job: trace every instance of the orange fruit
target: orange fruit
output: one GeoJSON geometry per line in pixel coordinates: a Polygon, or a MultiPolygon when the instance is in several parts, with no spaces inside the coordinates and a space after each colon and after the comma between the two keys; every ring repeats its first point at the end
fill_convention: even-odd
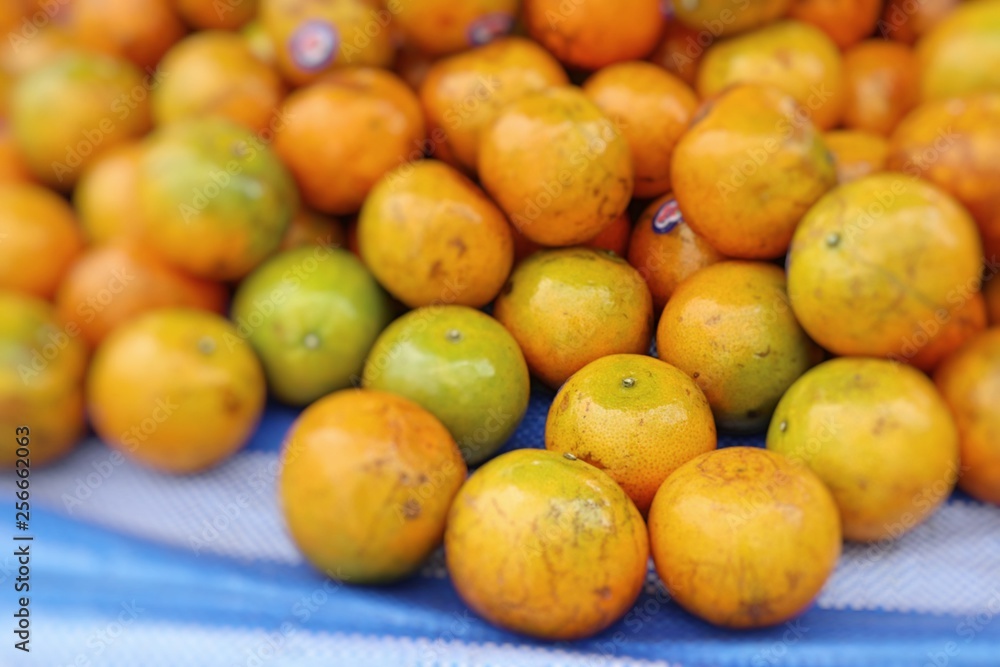
{"type": "Polygon", "coordinates": [[[1000,93],[989,93],[956,99],[927,102],[919,106],[901,121],[891,136],[888,163],[889,168],[928,180],[952,195],[970,212],[978,224],[987,260],[994,261],[1000,256],[1000,190],[996,187],[1000,174],[1000,93]]]}
{"type": "Polygon", "coordinates": [[[716,447],[716,431],[711,409],[705,396],[687,374],[671,365],[646,355],[616,354],[595,360],[578,371],[560,388],[549,410],[545,428],[545,446],[550,451],[569,453],[609,474],[629,496],[642,514],[646,514],[660,485],[675,470],[689,460],[716,447]]]}
{"type": "MultiPolygon", "coordinates": [[[[632,225],[626,210],[607,227],[595,237],[581,245],[600,250],[606,250],[612,252],[621,257],[626,257],[632,225]]],[[[529,255],[546,248],[529,240],[516,228],[512,228],[514,243],[514,261],[516,265],[529,255]]]]}
{"type": "Polygon", "coordinates": [[[736,86],[708,103],[675,148],[671,166],[671,179],[676,197],[687,223],[714,247],[727,256],[755,259],[775,258],[784,254],[801,217],[835,183],[836,173],[832,158],[820,135],[792,98],[774,89],[760,86],[736,86]]]}
{"type": "Polygon", "coordinates": [[[164,56],[161,66],[169,75],[152,93],[153,114],[158,126],[183,120],[215,116],[226,118],[261,133],[269,132],[272,138],[284,122],[275,115],[284,94],[284,85],[275,70],[255,57],[247,41],[237,34],[220,31],[210,31],[195,34],[179,42],[164,56]]]}
{"type": "Polygon", "coordinates": [[[222,0],[218,2],[207,3],[203,0],[173,0],[173,4],[177,12],[186,23],[197,30],[238,30],[256,17],[258,5],[258,0],[222,0]]]}
{"type": "Polygon", "coordinates": [[[222,119],[204,119],[179,123],[160,130],[149,138],[141,159],[137,181],[143,242],[171,264],[195,276],[216,280],[231,280],[243,277],[278,247],[298,204],[294,182],[276,155],[246,128],[222,119]]]}
{"type": "Polygon", "coordinates": [[[233,326],[219,315],[199,310],[170,308],[149,313],[116,329],[96,351],[87,378],[87,406],[93,428],[105,443],[140,464],[168,473],[195,473],[218,464],[241,448],[252,435],[263,412],[266,392],[261,364],[248,346],[226,345],[227,338],[237,334],[233,326]]]}
{"type": "Polygon", "coordinates": [[[530,390],[529,372],[519,345],[502,325],[486,314],[468,307],[444,305],[419,308],[411,311],[390,324],[379,337],[368,356],[361,380],[363,387],[397,394],[413,400],[436,416],[450,430],[467,464],[477,464],[492,456],[513,434],[527,410],[530,390]]]}
{"type": "Polygon", "coordinates": [[[790,18],[809,23],[824,31],[840,49],[846,49],[872,34],[879,20],[883,4],[881,0],[793,0],[788,14],[790,18]]]}
{"type": "Polygon", "coordinates": [[[445,303],[481,307],[494,299],[509,275],[513,261],[513,242],[509,225],[503,215],[478,187],[453,168],[436,160],[422,160],[391,172],[373,188],[359,216],[358,238],[361,257],[382,285],[399,300],[411,307],[445,303]]]}
{"type": "Polygon", "coordinates": [[[733,447],[705,453],[682,466],[666,480],[653,501],[648,520],[651,549],[656,570],[672,596],[684,609],[711,623],[730,628],[756,628],[780,624],[805,611],[831,575],[841,551],[841,531],[835,503],[821,481],[808,470],[766,450],[747,447],[733,447]]]}
{"type": "Polygon", "coordinates": [[[419,89],[420,98],[427,120],[431,146],[436,156],[471,171],[476,170],[481,134],[503,106],[530,93],[568,84],[566,73],[551,55],[535,43],[519,37],[510,37],[440,60],[431,65],[419,89]]]}
{"type": "Polygon", "coordinates": [[[653,201],[643,212],[632,232],[627,255],[628,261],[642,276],[650,289],[655,310],[661,311],[681,282],[701,269],[726,259],[726,258],[687,225],[674,197],[668,193],[653,201]]]}
{"type": "Polygon", "coordinates": [[[94,348],[115,329],[147,312],[161,308],[178,307],[196,308],[221,313],[226,306],[227,292],[221,284],[190,277],[167,265],[155,255],[132,242],[119,242],[89,248],[72,266],[61,283],[55,302],[62,322],[73,323],[80,332],[81,340],[94,348]]]}
{"type": "Polygon", "coordinates": [[[31,184],[0,184],[0,253],[0,289],[19,291],[45,299],[51,299],[67,270],[83,249],[83,241],[75,215],[67,203],[50,190],[31,184]]]}
{"type": "Polygon", "coordinates": [[[174,43],[180,40],[185,34],[185,27],[174,10],[171,0],[72,0],[69,15],[71,32],[80,45],[87,49],[130,60],[142,69],[153,68],[174,43]]]}
{"type": "Polygon", "coordinates": [[[118,146],[102,154],[83,170],[73,193],[73,201],[85,238],[92,243],[104,243],[115,239],[134,238],[141,232],[140,205],[137,190],[139,168],[145,144],[137,142],[129,142],[118,146]]]}
{"type": "Polygon", "coordinates": [[[978,335],[952,355],[940,366],[934,376],[935,383],[952,412],[958,430],[960,451],[961,472],[957,482],[960,488],[981,501],[1000,505],[1000,419],[996,407],[1000,401],[1000,329],[994,328],[978,335]]]}
{"type": "Polygon", "coordinates": [[[670,190],[670,164],[673,150],[679,138],[685,131],[698,105],[697,97],[688,85],[673,75],[650,63],[642,62],[626,62],[605,67],[587,79],[583,87],[584,93],[619,127],[630,147],[634,174],[634,196],[642,198],[659,196],[670,190]]]}
{"type": "Polygon", "coordinates": [[[909,0],[886,0],[882,16],[878,24],[878,31],[881,37],[908,44],[912,44],[951,14],[962,0],[923,0],[916,2],[909,0]]]}
{"type": "Polygon", "coordinates": [[[86,350],[71,328],[60,328],[52,305],[29,295],[0,290],[0,424],[9,441],[0,454],[0,468],[14,468],[20,447],[27,447],[32,468],[53,461],[67,453],[84,433],[85,425],[83,383],[87,360],[86,350]]]}
{"type": "Polygon", "coordinates": [[[35,180],[16,142],[11,128],[4,117],[0,116],[0,184],[33,183],[35,180]]]}
{"type": "Polygon", "coordinates": [[[430,55],[444,55],[483,45],[510,32],[518,10],[518,0],[466,0],[460,3],[449,0],[422,0],[418,2],[398,2],[393,22],[400,31],[405,42],[430,55]]]}
{"type": "Polygon", "coordinates": [[[313,82],[336,68],[347,66],[387,67],[391,65],[395,52],[392,26],[394,13],[367,0],[260,0],[259,19],[276,47],[276,63],[280,72],[292,84],[298,86],[313,82]]]}
{"type": "Polygon", "coordinates": [[[690,28],[676,20],[670,20],[667,25],[662,39],[648,59],[679,78],[690,86],[695,86],[698,67],[704,54],[705,48],[715,42],[715,38],[709,31],[690,28]]]}
{"type": "Polygon", "coordinates": [[[531,372],[547,385],[557,388],[574,373],[592,361],[609,354],[624,353],[640,354],[648,351],[652,327],[652,299],[642,278],[625,260],[607,252],[581,247],[536,252],[517,266],[494,304],[494,315],[510,332],[521,347],[531,372]]]}
{"type": "Polygon", "coordinates": [[[294,215],[282,239],[279,250],[283,251],[299,247],[317,245],[329,247],[345,247],[347,242],[345,229],[340,220],[310,210],[306,208],[300,208],[298,212],[294,215]]]}
{"type": "Polygon", "coordinates": [[[820,351],[804,332],[789,307],[784,272],[776,266],[759,262],[725,261],[699,270],[677,287],[662,313],[656,334],[657,349],[660,358],[687,373],[705,393],[720,430],[738,433],[756,433],[765,428],[778,401],[792,383],[820,359],[820,351]]]}
{"type": "Polygon", "coordinates": [[[936,311],[946,309],[956,293],[979,290],[982,250],[972,219],[953,198],[927,182],[897,174],[876,174],[835,188],[809,211],[797,229],[788,256],[788,291],[792,307],[803,328],[821,345],[837,355],[878,356],[899,356],[907,340],[923,331],[923,324],[934,321],[936,311]]]}
{"type": "Polygon", "coordinates": [[[412,574],[442,541],[448,509],[465,477],[467,469],[450,434],[436,418],[411,401],[391,394],[364,390],[350,390],[331,394],[307,408],[289,430],[283,446],[279,482],[281,509],[291,537],[313,567],[336,579],[353,583],[387,583],[412,574]]]}
{"type": "Polygon", "coordinates": [[[983,284],[983,294],[985,299],[989,323],[992,327],[1000,324],[1000,280],[996,279],[996,272],[992,272],[989,276],[988,280],[983,284]]]}
{"type": "Polygon", "coordinates": [[[626,208],[632,193],[634,180],[629,147],[620,129],[577,89],[565,87],[530,94],[506,105],[481,135],[478,170],[481,182],[521,233],[534,242],[550,246],[573,245],[590,240],[613,222],[626,208]]]}
{"type": "Polygon", "coordinates": [[[579,459],[545,450],[521,449],[499,456],[476,471],[458,493],[449,513],[445,535],[446,565],[458,595],[478,614],[504,629],[550,640],[573,640],[593,635],[618,621],[635,602],[645,582],[649,549],[647,533],[639,511],[610,476],[579,459]]]}
{"type": "Polygon", "coordinates": [[[741,84],[770,85],[791,96],[819,129],[824,130],[837,126],[843,114],[845,94],[842,57],[835,43],[822,31],[807,23],[789,20],[780,22],[741,36],[714,44],[705,53],[698,71],[696,87],[702,99],[714,96],[734,85],[741,84]]]}
{"type": "Polygon", "coordinates": [[[231,312],[239,337],[226,342],[235,345],[247,340],[262,360],[272,394],[280,400],[293,405],[305,405],[331,392],[357,384],[365,360],[377,337],[392,317],[387,295],[358,259],[344,249],[318,245],[305,246],[280,253],[271,258],[241,282],[233,298],[231,312]]]}
{"type": "Polygon", "coordinates": [[[68,190],[74,185],[81,171],[102,153],[143,134],[150,126],[148,88],[140,71],[130,62],[102,55],[81,53],[64,56],[20,78],[13,93],[10,118],[17,144],[33,173],[41,180],[57,189],[68,190]]]}
{"type": "Polygon", "coordinates": [[[916,58],[911,48],[903,44],[877,39],[871,39],[860,43],[847,50],[843,58],[846,87],[846,98],[844,116],[844,127],[886,135],[890,134],[899,122],[918,102],[918,71],[916,58]]]}
{"type": "Polygon", "coordinates": [[[767,435],[767,448],[813,470],[830,489],[840,511],[845,539],[871,541],[898,537],[926,519],[950,495],[958,470],[958,435],[947,406],[935,390],[933,383],[917,370],[885,360],[857,358],[837,358],[817,366],[794,384],[780,401],[767,435]]]}
{"type": "Polygon", "coordinates": [[[833,156],[836,169],[838,184],[854,181],[874,173],[885,171],[889,147],[888,140],[880,135],[861,130],[837,130],[824,133],[823,140],[833,156]]]}
{"type": "Polygon", "coordinates": [[[659,0],[620,0],[612,4],[602,0],[574,0],[570,3],[559,0],[523,0],[522,19],[529,35],[565,64],[580,69],[595,70],[617,62],[644,58],[656,47],[666,21],[659,0]]]}
{"type": "Polygon", "coordinates": [[[916,48],[920,74],[920,92],[923,100],[940,99],[989,92],[1000,92],[1000,69],[994,65],[1000,61],[1000,0],[980,0],[960,4],[921,38],[916,48]]]}
{"type": "Polygon", "coordinates": [[[79,52],[80,46],[68,29],[61,25],[49,24],[37,30],[32,22],[12,33],[6,33],[8,37],[0,43],[0,70],[5,70],[15,76],[24,76],[70,54],[79,52]]]}
{"type": "Polygon", "coordinates": [[[694,2],[678,0],[672,4],[675,19],[688,27],[702,32],[714,37],[728,36],[756,29],[776,21],[785,15],[792,4],[792,0],[760,0],[752,2],[741,0],[701,0],[694,2]]]}
{"type": "Polygon", "coordinates": [[[285,125],[275,135],[274,148],[295,176],[306,204],[320,212],[341,215],[357,212],[374,184],[392,169],[406,162],[423,158],[425,127],[418,100],[413,92],[393,74],[383,70],[351,68],[329,75],[320,82],[292,93],[287,99],[280,113],[285,125]],[[337,141],[328,141],[327,137],[338,137],[337,141]]]}
{"type": "Polygon", "coordinates": [[[987,328],[987,314],[985,300],[980,292],[973,292],[966,295],[956,293],[949,296],[949,308],[936,311],[934,320],[922,322],[922,330],[928,332],[924,338],[916,333],[907,341],[900,354],[909,364],[927,372],[933,371],[941,362],[955,351],[964,347],[966,343],[987,328]]]}

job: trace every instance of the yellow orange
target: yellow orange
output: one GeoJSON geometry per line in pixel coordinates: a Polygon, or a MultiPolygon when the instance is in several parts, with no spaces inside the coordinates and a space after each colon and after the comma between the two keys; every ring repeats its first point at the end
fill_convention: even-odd
{"type": "Polygon", "coordinates": [[[860,43],[846,51],[843,58],[846,87],[846,98],[844,114],[844,127],[852,129],[863,130],[885,135],[889,135],[902,118],[917,104],[919,99],[918,82],[919,73],[915,54],[909,46],[900,43],[877,39],[872,39],[860,43]]]}
{"type": "Polygon", "coordinates": [[[483,45],[508,33],[514,24],[519,4],[519,0],[466,0],[462,2],[451,0],[422,0],[418,2],[399,2],[396,6],[394,21],[406,42],[427,54],[444,55],[483,45]]]}

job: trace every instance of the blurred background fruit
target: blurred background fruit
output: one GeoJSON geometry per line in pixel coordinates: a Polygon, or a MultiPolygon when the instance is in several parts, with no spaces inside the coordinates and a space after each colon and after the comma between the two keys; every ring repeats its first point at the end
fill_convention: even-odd
{"type": "Polygon", "coordinates": [[[840,49],[845,49],[874,33],[883,4],[882,0],[793,0],[788,15],[791,18],[811,24],[824,31],[840,49]]]}
{"type": "Polygon", "coordinates": [[[82,172],[73,193],[73,202],[83,233],[89,243],[105,243],[114,239],[137,238],[142,232],[142,224],[138,186],[139,171],[145,143],[138,141],[130,141],[110,149],[91,162],[82,172]]]}
{"type": "Polygon", "coordinates": [[[884,135],[890,134],[897,124],[919,101],[919,72],[916,58],[911,48],[900,43],[870,38],[847,50],[843,57],[844,73],[846,84],[846,95],[843,123],[846,128],[867,131],[884,135]]]}
{"type": "MultiPolygon", "coordinates": [[[[68,9],[70,33],[79,45],[88,50],[130,60],[138,67],[150,73],[170,47],[184,36],[186,28],[175,11],[171,0],[72,0],[68,9]]],[[[166,70],[168,79],[171,71],[166,70]]]]}
{"type": "Polygon", "coordinates": [[[1000,0],[979,0],[975,2],[961,3],[942,20],[933,25],[916,47],[920,73],[920,92],[924,100],[939,99],[988,92],[1000,92],[1000,70],[993,65],[1000,60],[1000,0]]]}
{"type": "Polygon", "coordinates": [[[407,43],[430,55],[445,55],[477,46],[481,46],[507,34],[514,25],[519,4],[519,0],[466,0],[462,2],[451,0],[399,0],[395,14],[395,24],[407,43]]]}
{"type": "Polygon", "coordinates": [[[172,0],[174,8],[180,17],[192,28],[200,30],[235,30],[242,27],[255,18],[258,7],[258,0],[223,0],[207,3],[203,0],[172,0]]]}
{"type": "Polygon", "coordinates": [[[733,35],[764,26],[784,16],[792,5],[792,0],[756,0],[748,3],[743,0],[700,0],[696,2],[677,0],[672,5],[674,14],[677,20],[692,29],[707,32],[715,37],[719,37],[733,35]]]}

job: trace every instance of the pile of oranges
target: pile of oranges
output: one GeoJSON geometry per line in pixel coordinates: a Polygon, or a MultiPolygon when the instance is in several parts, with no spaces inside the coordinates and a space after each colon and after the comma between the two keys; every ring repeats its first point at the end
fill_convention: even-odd
{"type": "MultiPolygon", "coordinates": [[[[742,629],[780,623],[807,609],[836,565],[843,541],[893,540],[928,518],[957,485],[980,502],[1000,503],[1000,0],[520,0],[5,0],[0,9],[0,294],[0,425],[9,443],[28,426],[34,466],[58,460],[90,429],[121,455],[166,473],[189,475],[220,463],[247,443],[270,398],[304,409],[284,442],[278,497],[292,538],[312,564],[332,578],[356,584],[392,582],[412,574],[443,541],[451,580],[469,607],[500,627],[543,638],[578,639],[608,628],[636,602],[651,556],[662,582],[685,610],[718,625],[742,629]],[[539,447],[500,454],[528,409],[532,378],[556,391],[539,447]],[[766,447],[717,447],[718,433],[766,436],[766,447]]],[[[13,443],[0,461],[13,466],[13,443]]]]}

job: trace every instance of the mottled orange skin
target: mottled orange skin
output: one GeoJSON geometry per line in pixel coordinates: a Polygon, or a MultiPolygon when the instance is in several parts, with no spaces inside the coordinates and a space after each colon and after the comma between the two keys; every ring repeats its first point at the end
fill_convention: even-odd
{"type": "MultiPolygon", "coordinates": [[[[621,257],[626,257],[632,225],[626,210],[613,222],[595,237],[581,245],[600,250],[606,250],[612,252],[621,257]]],[[[514,260],[516,265],[527,257],[545,247],[528,240],[521,232],[512,227],[514,243],[514,260]]]]}
{"type": "Polygon", "coordinates": [[[652,555],[657,571],[672,596],[686,610],[711,623],[728,628],[758,628],[779,624],[805,612],[832,573],[841,552],[841,529],[836,505],[821,481],[813,473],[771,452],[751,447],[732,447],[706,453],[686,463],[667,479],[655,497],[648,519],[652,555]]]}
{"type": "Polygon", "coordinates": [[[928,102],[919,106],[900,122],[890,138],[888,168],[928,180],[953,195],[972,215],[979,227],[986,258],[1000,258],[1000,189],[996,186],[1000,178],[1000,93],[989,93],[957,99],[928,102]]]}
{"type": "Polygon", "coordinates": [[[707,104],[677,144],[672,161],[671,178],[675,195],[688,224],[724,255],[752,259],[771,259],[784,254],[801,217],[837,180],[832,157],[818,132],[792,98],[772,88],[757,86],[736,86],[707,104]]]}
{"type": "Polygon", "coordinates": [[[874,173],[885,171],[889,147],[888,140],[880,135],[860,130],[837,130],[824,133],[823,140],[833,156],[836,168],[838,184],[854,181],[874,173]]]}
{"type": "Polygon", "coordinates": [[[373,390],[347,390],[328,395],[307,408],[293,425],[284,442],[279,487],[281,507],[289,533],[309,563],[329,577],[352,584],[374,584],[395,581],[412,574],[442,541],[449,506],[466,476],[466,466],[451,435],[434,416],[408,399],[373,390]]]}
{"type": "Polygon", "coordinates": [[[916,49],[920,72],[920,92],[923,100],[932,100],[990,92],[1000,92],[1000,69],[996,65],[1000,60],[1000,0],[978,0],[960,4],[942,20],[934,25],[918,43],[916,49]]]}
{"type": "Polygon", "coordinates": [[[133,242],[121,241],[89,248],[72,266],[61,283],[55,301],[62,323],[71,323],[79,330],[81,339],[93,349],[115,329],[147,312],[161,308],[186,307],[222,313],[227,301],[227,290],[220,284],[188,276],[166,264],[153,253],[133,242]]]}
{"type": "Polygon", "coordinates": [[[641,354],[648,351],[652,328],[652,299],[642,277],[622,259],[608,253],[588,248],[578,247],[537,252],[518,265],[494,304],[494,315],[518,341],[532,373],[549,386],[557,388],[570,376],[591,361],[610,354],[623,353],[641,354]]]}
{"type": "Polygon", "coordinates": [[[919,346],[913,343],[914,355],[905,359],[912,365],[926,372],[932,372],[946,358],[955,351],[964,347],[966,343],[987,328],[987,316],[985,300],[980,292],[973,292],[967,296],[956,294],[954,300],[958,303],[950,303],[943,322],[939,322],[939,328],[934,335],[930,335],[927,343],[919,346]]]}
{"type": "Polygon", "coordinates": [[[395,52],[393,31],[390,26],[383,27],[388,19],[391,25],[392,14],[365,0],[260,0],[259,20],[274,44],[277,67],[287,81],[296,86],[308,84],[339,68],[350,66],[371,67],[388,67],[392,64],[395,52]],[[335,50],[326,62],[310,65],[297,60],[293,49],[299,29],[310,21],[321,22],[332,28],[337,36],[335,50]]]}
{"type": "Polygon", "coordinates": [[[281,121],[275,114],[284,94],[284,84],[275,70],[255,57],[247,41],[238,34],[220,31],[196,33],[180,42],[164,56],[161,66],[169,74],[152,94],[153,115],[157,125],[210,116],[219,116],[246,126],[256,132],[267,132],[270,137],[280,128],[281,121]]]}
{"type": "Polygon", "coordinates": [[[535,43],[521,37],[511,37],[438,61],[431,66],[419,88],[420,98],[426,116],[434,155],[474,172],[477,166],[480,138],[482,133],[503,106],[530,93],[568,84],[566,73],[556,59],[535,43]]]}
{"type": "Polygon", "coordinates": [[[523,0],[522,18],[528,34],[568,66],[588,70],[595,70],[617,62],[644,58],[655,48],[665,24],[659,0],[618,0],[612,3],[601,0],[574,0],[571,5],[558,0],[523,0]]]}
{"type": "Polygon", "coordinates": [[[708,49],[699,67],[696,89],[702,98],[711,97],[734,85],[743,84],[771,85],[794,98],[819,129],[824,130],[837,126],[843,115],[845,92],[842,58],[838,48],[824,32],[809,24],[789,19],[736,38],[716,43],[708,49]]]}
{"type": "Polygon", "coordinates": [[[767,435],[767,448],[813,470],[829,488],[839,508],[845,538],[861,542],[897,538],[926,519],[943,503],[952,490],[958,471],[958,433],[947,407],[926,375],[910,367],[885,360],[843,357],[819,365],[791,387],[778,406],[767,435]]]}
{"type": "Polygon", "coordinates": [[[186,32],[184,24],[174,10],[171,0],[73,0],[69,10],[69,29],[75,40],[86,49],[101,52],[111,56],[126,58],[142,69],[156,66],[161,58],[186,32]]]}
{"type": "Polygon", "coordinates": [[[205,2],[205,0],[172,0],[176,11],[187,24],[193,28],[200,30],[236,30],[244,26],[256,17],[258,6],[258,0],[225,0],[221,2],[205,2]]]}
{"type": "Polygon", "coordinates": [[[301,208],[292,219],[279,247],[279,252],[303,246],[320,245],[330,247],[345,247],[347,242],[347,236],[344,225],[339,219],[320,214],[306,208],[301,208]]]}
{"type": "Polygon", "coordinates": [[[709,33],[704,33],[700,30],[688,27],[679,21],[674,20],[668,22],[663,38],[650,56],[649,60],[675,75],[690,86],[695,86],[698,67],[704,54],[705,48],[703,42],[711,43],[716,39],[709,33]]]}
{"type": "Polygon", "coordinates": [[[577,89],[566,87],[530,94],[505,106],[481,135],[478,170],[482,184],[520,232],[536,243],[549,246],[575,245],[590,240],[608,226],[626,209],[633,190],[634,178],[629,146],[620,129],[577,89]]]}
{"type": "Polygon", "coordinates": [[[716,447],[716,431],[711,409],[705,396],[689,376],[679,369],[654,358],[644,355],[618,354],[595,360],[576,373],[561,387],[550,408],[545,427],[545,445],[548,450],[563,453],[567,452],[609,474],[629,496],[643,515],[647,513],[657,491],[666,478],[687,461],[716,447]]]}
{"type": "Polygon", "coordinates": [[[886,0],[878,30],[878,36],[911,45],[947,17],[963,0],[923,0],[919,2],[913,2],[909,0],[886,0]]]}
{"type": "Polygon", "coordinates": [[[701,269],[724,260],[724,256],[699,235],[681,218],[677,225],[668,230],[662,226],[658,229],[654,225],[654,218],[661,208],[675,198],[669,192],[651,203],[644,211],[632,231],[628,252],[628,261],[643,277],[650,289],[656,311],[662,310],[677,287],[681,282],[701,269]]]}
{"type": "Polygon", "coordinates": [[[249,346],[231,343],[239,338],[236,328],[218,314],[189,309],[162,309],[145,315],[115,330],[95,353],[87,378],[87,407],[94,430],[103,441],[135,462],[163,472],[182,474],[198,472],[218,464],[236,452],[249,440],[262,414],[266,396],[265,378],[259,362],[249,346]]]}
{"type": "Polygon", "coordinates": [[[635,602],[645,582],[649,549],[647,533],[639,511],[610,476],[585,462],[546,450],[520,449],[498,456],[475,472],[458,493],[450,510],[445,535],[445,551],[450,577],[462,600],[489,622],[507,630],[547,640],[573,640],[592,636],[619,620],[635,602]]]}
{"type": "Polygon", "coordinates": [[[362,259],[383,286],[399,300],[411,307],[445,303],[480,307],[493,300],[508,277],[513,261],[513,241],[509,225],[501,212],[478,187],[455,169],[440,161],[424,160],[391,172],[373,189],[360,214],[358,224],[358,242],[362,259]]]}
{"type": "Polygon", "coordinates": [[[634,197],[649,198],[661,195],[670,189],[670,163],[674,147],[686,129],[698,106],[698,101],[692,89],[677,77],[650,63],[635,61],[608,66],[593,75],[583,84],[583,91],[621,130],[631,150],[635,183],[634,197]]]}
{"type": "Polygon", "coordinates": [[[72,331],[60,326],[51,304],[28,295],[0,290],[0,426],[8,436],[8,443],[0,451],[0,468],[11,468],[15,466],[18,444],[14,438],[27,435],[31,468],[54,461],[69,452],[83,434],[85,427],[83,384],[87,360],[86,348],[72,331]],[[28,427],[26,435],[19,427],[28,427]]]}
{"type": "Polygon", "coordinates": [[[838,355],[898,357],[925,329],[961,295],[978,290],[983,256],[975,225],[966,211],[951,197],[928,182],[898,174],[876,174],[835,188],[812,208],[799,225],[788,255],[788,292],[795,314],[807,332],[823,347],[838,355]]]}
{"type": "Polygon", "coordinates": [[[992,272],[987,280],[983,285],[983,292],[990,326],[1000,325],[1000,279],[997,279],[997,272],[992,272]]]}
{"type": "Polygon", "coordinates": [[[947,359],[934,375],[935,383],[952,412],[958,429],[961,466],[958,487],[981,501],[1000,505],[1000,413],[996,410],[1000,400],[1000,329],[994,328],[979,334],[947,359]]]}
{"type": "Polygon", "coordinates": [[[339,70],[315,84],[292,93],[283,106],[283,128],[275,134],[274,148],[294,175],[306,204],[323,213],[345,215],[357,212],[371,189],[387,172],[408,161],[420,159],[423,154],[425,126],[417,96],[397,77],[389,72],[372,68],[353,68],[339,70]]]}
{"type": "Polygon", "coordinates": [[[912,49],[904,44],[878,39],[871,39],[860,43],[847,50],[843,57],[846,86],[846,101],[843,121],[846,128],[867,131],[888,136],[899,122],[918,102],[918,69],[916,57],[912,49]]]}
{"type": "Polygon", "coordinates": [[[63,56],[20,78],[13,92],[10,120],[18,146],[32,171],[39,179],[54,188],[68,191],[76,182],[81,171],[106,151],[141,136],[151,125],[147,80],[141,71],[128,61],[97,54],[76,53],[63,56]]]}
{"type": "Polygon", "coordinates": [[[17,291],[45,299],[51,299],[64,275],[83,248],[83,238],[73,211],[65,201],[50,190],[31,184],[9,184],[0,186],[0,289],[17,291]]]}
{"type": "Polygon", "coordinates": [[[82,172],[73,194],[73,203],[79,217],[81,228],[88,242],[103,243],[116,239],[136,237],[141,231],[141,213],[137,190],[139,167],[145,145],[139,142],[128,142],[108,151],[95,160],[82,172]]]}
{"type": "Polygon", "coordinates": [[[656,334],[657,350],[660,358],[686,372],[705,393],[720,430],[737,433],[758,433],[764,430],[777,403],[788,387],[821,358],[821,352],[805,333],[789,307],[784,272],[774,265],[757,262],[725,261],[702,269],[679,285],[663,311],[656,334]]]}
{"type": "Polygon", "coordinates": [[[693,29],[706,32],[714,37],[729,36],[759,28],[778,20],[786,14],[792,4],[792,0],[763,0],[748,2],[741,0],[700,0],[696,2],[684,2],[680,0],[673,3],[673,12],[678,21],[693,29]]]}
{"type": "Polygon", "coordinates": [[[883,4],[881,0],[793,0],[788,14],[789,18],[809,23],[824,31],[840,49],[846,49],[872,34],[879,19],[883,4]]]}
{"type": "Polygon", "coordinates": [[[487,43],[481,40],[491,40],[507,33],[516,20],[519,0],[465,0],[458,2],[451,0],[401,0],[393,20],[406,43],[428,54],[437,56],[450,54],[487,43]],[[477,30],[483,23],[488,23],[491,30],[477,30]]]}

